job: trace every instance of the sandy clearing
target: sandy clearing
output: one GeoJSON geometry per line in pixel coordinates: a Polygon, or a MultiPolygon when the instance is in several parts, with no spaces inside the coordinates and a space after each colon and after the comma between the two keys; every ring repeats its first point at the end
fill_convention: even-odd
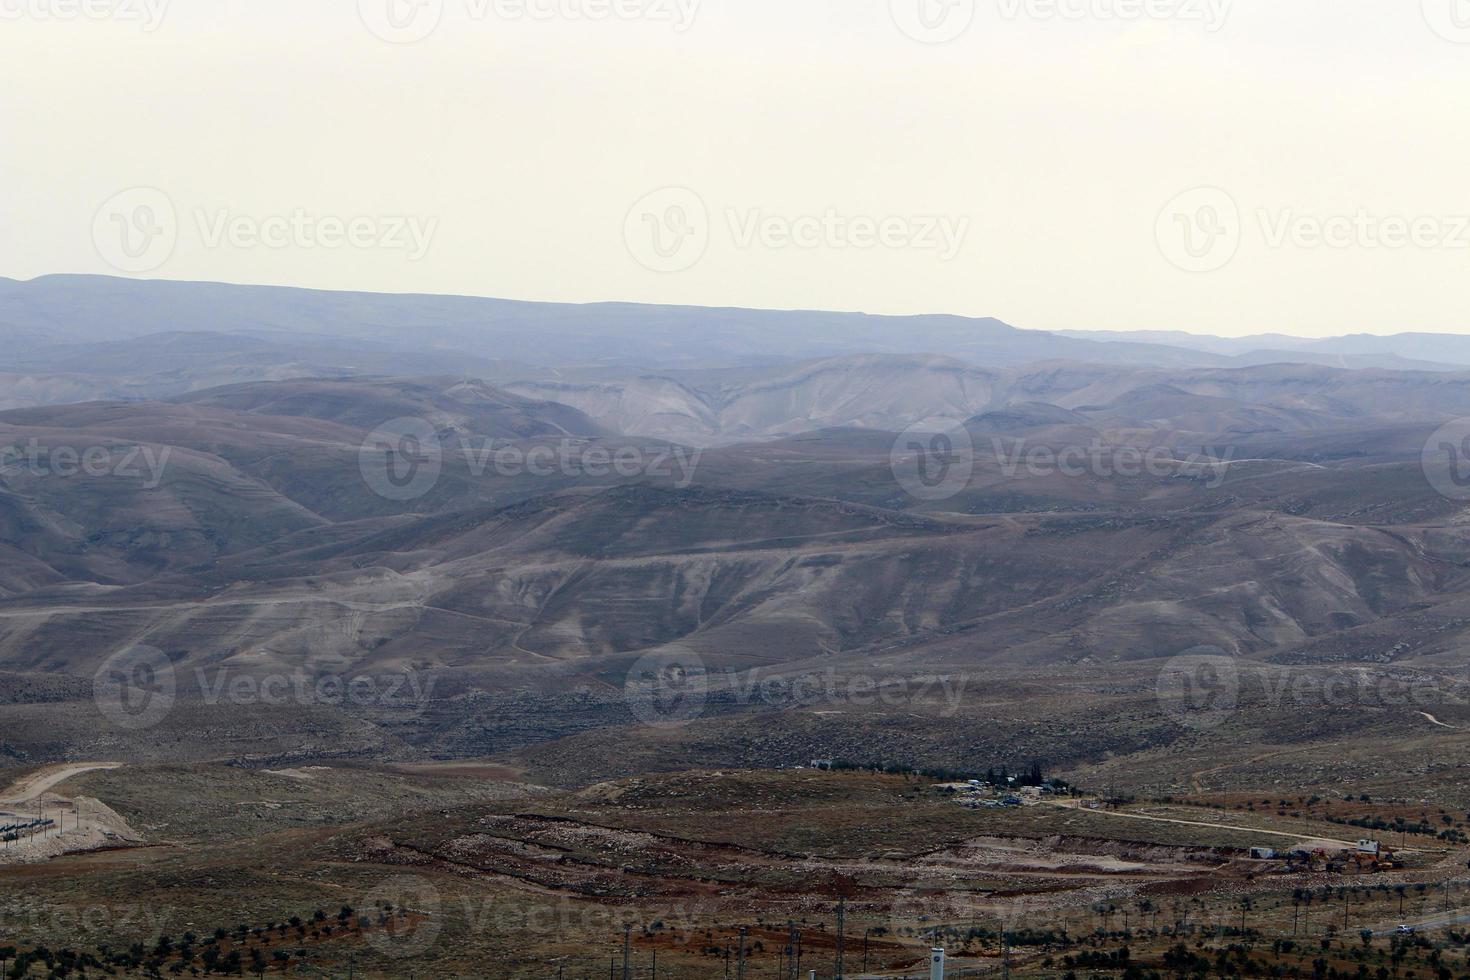
{"type": "Polygon", "coordinates": [[[308,767],[302,767],[273,770],[264,770],[265,774],[302,781],[315,781],[318,777],[316,773],[330,771],[330,767],[320,766],[312,766],[308,767]]]}

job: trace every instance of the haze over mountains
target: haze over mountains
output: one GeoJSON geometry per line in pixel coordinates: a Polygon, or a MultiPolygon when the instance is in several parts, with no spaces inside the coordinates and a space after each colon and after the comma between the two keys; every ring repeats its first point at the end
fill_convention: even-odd
{"type": "Polygon", "coordinates": [[[7,351],[3,405],[70,402],[78,396],[137,398],[168,396],[225,383],[293,377],[458,373],[493,381],[604,380],[650,372],[718,372],[861,354],[940,354],[992,369],[1050,360],[1163,367],[1226,367],[1285,362],[1333,366],[1445,370],[1470,366],[1470,337],[1418,334],[1311,341],[1275,336],[1230,340],[1175,333],[1131,335],[1021,330],[996,320],[945,316],[883,317],[852,313],[658,307],[621,304],[568,305],[459,297],[342,293],[283,288],[60,275],[22,282],[0,278],[0,339],[7,351]]]}
{"type": "Polygon", "coordinates": [[[1249,363],[1266,363],[1284,358],[1342,367],[1381,366],[1413,367],[1434,370],[1470,364],[1470,337],[1457,334],[1427,333],[1402,333],[1390,335],[1356,334],[1315,340],[1279,334],[1266,334],[1234,338],[1227,338],[1175,331],[1076,331],[1059,331],[1062,336],[1080,339],[1174,346],[1226,356],[1249,363]],[[1370,364],[1368,359],[1385,357],[1401,363],[1383,363],[1380,359],[1370,364]]]}
{"type": "MultiPolygon", "coordinates": [[[[1457,666],[1470,633],[1470,531],[1462,503],[1426,479],[1422,459],[1433,431],[1470,413],[1470,369],[1400,370],[1281,361],[1247,365],[1221,350],[1067,337],[958,318],[538,304],[62,278],[3,285],[0,319],[9,357],[0,394],[0,667],[29,684],[82,685],[114,651],[145,642],[185,670],[428,671],[451,690],[415,728],[369,728],[349,712],[336,718],[343,744],[452,755],[503,751],[627,720],[620,690],[632,664],[647,656],[696,656],[713,669],[1005,670],[1098,682],[1202,646],[1262,662],[1457,666]],[[406,458],[431,477],[405,494],[372,478],[383,427],[400,436],[405,419],[416,436],[406,458]],[[954,445],[939,462],[963,470],[943,494],[925,491],[934,434],[954,445]],[[483,721],[489,703],[516,723],[483,721]]],[[[27,732],[10,742],[34,757],[84,751],[91,731],[48,740],[27,732]]],[[[217,738],[249,742],[259,720],[220,708],[217,738]]],[[[148,753],[152,743],[111,732],[109,754],[148,753]]],[[[795,738],[811,718],[784,714],[768,730],[795,738]]],[[[721,728],[700,750],[717,762],[734,733],[721,728]]],[[[984,738],[1021,737],[977,716],[984,738]]],[[[1138,731],[1118,729],[1106,749],[1125,749],[1138,731]]],[[[1078,734],[1078,760],[1101,749],[1078,734]]]]}
{"type": "MultiPolygon", "coordinates": [[[[1370,389],[1388,391],[1405,382],[1269,367],[1286,363],[1354,370],[1470,371],[1470,338],[1420,334],[1307,341],[1275,335],[1235,340],[1180,334],[1047,333],[1014,328],[997,320],[946,316],[880,317],[848,313],[533,303],[461,297],[334,293],[295,289],[54,275],[25,283],[0,279],[0,339],[9,354],[0,372],[0,409],[103,400],[165,399],[228,384],[301,378],[456,376],[485,380],[520,395],[572,405],[615,431],[711,446],[842,426],[899,429],[931,419],[953,423],[1013,401],[1039,401],[1074,408],[1106,405],[1135,388],[1166,384],[1194,397],[1230,397],[1346,418],[1376,413],[1370,389]],[[1108,365],[1082,372],[1050,363],[1108,365]],[[1261,374],[1229,374],[1241,367],[1267,367],[1261,374]]],[[[1450,417],[1460,412],[1457,396],[1426,380],[1436,395],[1412,397],[1412,417],[1450,417]]]]}

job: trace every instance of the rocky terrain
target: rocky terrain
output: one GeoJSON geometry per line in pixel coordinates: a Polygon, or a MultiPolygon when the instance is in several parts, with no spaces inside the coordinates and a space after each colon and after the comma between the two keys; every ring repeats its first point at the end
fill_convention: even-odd
{"type": "Polygon", "coordinates": [[[911,339],[951,343],[946,355],[788,347],[762,359],[740,344],[771,341],[799,321],[808,343],[866,323],[836,315],[562,307],[449,298],[375,297],[100,280],[6,284],[5,324],[21,357],[108,376],[110,400],[86,401],[88,389],[14,386],[0,426],[0,667],[10,679],[0,704],[0,751],[17,763],[74,758],[229,760],[266,767],[334,759],[508,756],[556,785],[680,765],[778,765],[836,755],[940,764],[971,745],[1084,770],[1145,752],[1171,754],[1170,780],[1187,782],[1199,740],[1223,737],[1169,711],[1158,690],[1172,660],[1204,653],[1232,663],[1233,737],[1308,746],[1381,726],[1455,737],[1470,604],[1470,543],[1456,470],[1464,446],[1452,421],[1470,413],[1470,374],[1282,363],[1119,363],[1101,339],[1048,351],[1094,358],[1025,362],[1044,339],[997,323],[918,317],[911,339]],[[526,350],[466,351],[455,373],[404,375],[424,358],[368,359],[314,378],[312,359],[223,376],[199,368],[228,336],[241,352],[315,343],[321,351],[392,342],[405,317],[424,321],[421,350],[518,329],[534,314],[551,333],[602,330],[652,339],[703,317],[724,323],[714,366],[650,357],[640,372],[617,360],[535,369],[526,350]],[[1271,672],[1307,671],[1312,684],[1346,669],[1431,680],[1428,700],[1308,714],[1320,730],[1295,725],[1271,672]],[[100,712],[108,693],[145,675],[168,703],[158,717],[100,712]],[[695,684],[687,711],[663,717],[667,671],[695,684]],[[128,380],[158,349],[169,384],[128,380]],[[1007,358],[980,360],[961,337],[1011,344],[1007,358]],[[201,312],[226,295],[239,299],[206,325],[201,312]],[[103,316],[116,332],[107,356],[96,346],[103,316]]]}

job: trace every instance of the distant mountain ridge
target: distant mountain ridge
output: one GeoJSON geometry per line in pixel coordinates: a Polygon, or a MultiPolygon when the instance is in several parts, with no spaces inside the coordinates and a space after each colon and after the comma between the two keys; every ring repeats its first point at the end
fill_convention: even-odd
{"type": "Polygon", "coordinates": [[[256,356],[281,347],[310,352],[358,350],[369,356],[398,352],[429,359],[453,356],[472,359],[493,381],[526,376],[526,369],[552,359],[559,370],[693,369],[756,365],[854,354],[939,352],[994,366],[1055,359],[1193,367],[1296,361],[1350,368],[1384,366],[1426,370],[1470,364],[1470,336],[1420,333],[1381,337],[1360,334],[1317,341],[1278,334],[1225,338],[1170,331],[1025,330],[991,317],[974,318],[942,314],[893,316],[846,312],[662,306],[627,303],[565,304],[446,295],[339,292],[288,287],[130,279],[87,275],[55,275],[24,281],[0,277],[0,335],[12,356],[29,370],[61,371],[64,360],[116,352],[88,347],[164,334],[232,335],[231,348],[250,347],[256,356]]]}
{"type": "Polygon", "coordinates": [[[1242,363],[1271,363],[1286,360],[1352,369],[1386,367],[1408,370],[1453,370],[1470,366],[1470,337],[1456,334],[1404,333],[1384,336],[1360,334],[1320,339],[1302,338],[1279,334],[1266,334],[1229,338],[1175,331],[1114,331],[1064,330],[1057,333],[1074,339],[1173,346],[1228,357],[1242,363]]]}
{"type": "Polygon", "coordinates": [[[456,296],[335,292],[295,288],[57,275],[23,282],[0,278],[0,337],[17,339],[33,364],[44,358],[38,353],[60,346],[123,340],[160,333],[206,331],[316,346],[348,340],[374,348],[402,349],[406,340],[417,351],[452,351],[473,357],[543,364],[552,355],[560,368],[723,368],[863,353],[913,353],[934,350],[991,363],[1009,364],[1060,358],[1118,363],[1199,364],[1200,353],[1157,345],[1087,341],[1017,328],[996,319],[946,315],[884,316],[861,313],[660,306],[625,303],[561,304],[456,296]]]}
{"type": "MultiPolygon", "coordinates": [[[[957,422],[1024,400],[1066,408],[1107,406],[1137,384],[1180,384],[1180,396],[1231,399],[1241,425],[1269,424],[1273,412],[1303,410],[1339,420],[1362,413],[1417,420],[1449,417],[1461,402],[1451,389],[1414,379],[1400,404],[1374,402],[1373,392],[1403,385],[1389,378],[1350,380],[1320,371],[1446,372],[1445,384],[1470,360],[1470,337],[1407,334],[1396,338],[1347,337],[1322,342],[1274,335],[1229,340],[1168,331],[1122,334],[1027,331],[993,318],[658,306],[618,303],[578,305],[448,296],[347,293],[281,287],[138,280],[88,276],[50,276],[26,282],[0,279],[0,342],[9,355],[0,371],[0,410],[91,401],[175,400],[226,386],[309,379],[452,377],[482,381],[517,396],[568,405],[607,430],[703,446],[774,439],[835,427],[897,431],[930,420],[957,422]],[[1323,393],[1331,386],[1345,386],[1340,405],[1323,393]],[[1407,359],[1440,351],[1441,361],[1407,359]]],[[[1185,415],[1160,402],[1135,421],[1142,425],[1185,415]]]]}

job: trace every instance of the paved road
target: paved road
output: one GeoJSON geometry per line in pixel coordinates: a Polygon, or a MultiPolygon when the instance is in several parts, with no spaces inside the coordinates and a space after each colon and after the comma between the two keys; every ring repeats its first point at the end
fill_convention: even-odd
{"type": "MultiPolygon", "coordinates": [[[[1408,921],[1404,923],[1420,931],[1470,922],[1470,911],[1452,912],[1439,916],[1417,921],[1408,921]]],[[[1397,924],[1391,927],[1382,927],[1372,930],[1375,935],[1394,935],[1397,931],[1397,924]]]]}

